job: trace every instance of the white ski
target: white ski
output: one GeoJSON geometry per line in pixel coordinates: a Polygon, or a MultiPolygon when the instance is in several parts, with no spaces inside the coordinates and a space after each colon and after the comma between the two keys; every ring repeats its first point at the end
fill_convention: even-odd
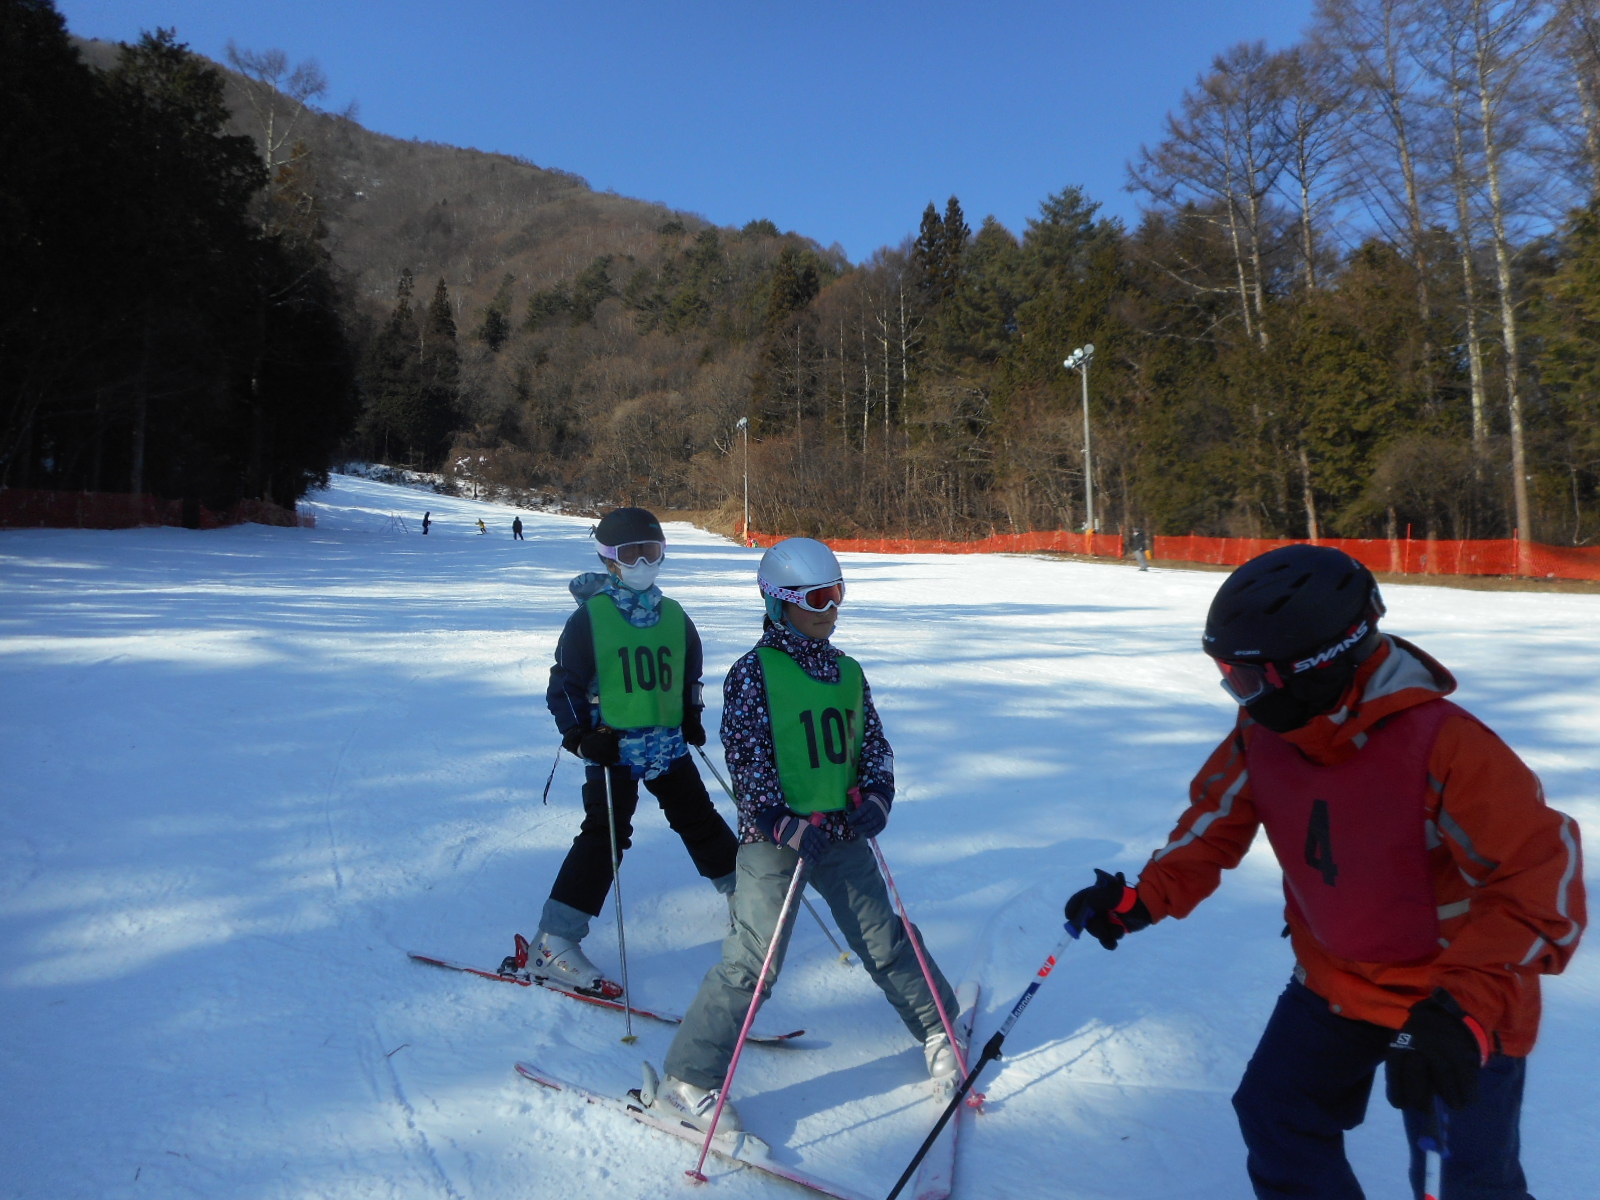
{"type": "MultiPolygon", "coordinates": [[[[968,1122],[967,1109],[979,1107],[971,1093],[921,1162],[913,1187],[915,1200],[948,1200],[953,1186],[958,1137],[961,1127],[968,1122]]],[[[968,1048],[969,1061],[972,1052],[970,1048],[980,989],[974,980],[963,984],[956,990],[958,1011],[954,1022],[968,1048]]],[[[944,1095],[935,1097],[938,1112],[942,1114],[956,1088],[952,1087],[944,1095]]],[[[957,1087],[962,1076],[958,1073],[956,1080],[957,1087]]]]}
{"type": "MultiPolygon", "coordinates": [[[[671,1135],[697,1147],[704,1145],[706,1133],[680,1120],[645,1107],[636,1090],[619,1097],[593,1091],[552,1075],[529,1063],[520,1061],[514,1067],[521,1077],[546,1088],[568,1093],[594,1105],[620,1112],[637,1122],[671,1135]]],[[[861,1194],[771,1159],[764,1144],[752,1135],[737,1134],[730,1136],[720,1134],[712,1139],[711,1150],[720,1158],[784,1180],[834,1200],[869,1200],[861,1194]]]]}
{"type": "MultiPolygon", "coordinates": [[[[626,1010],[634,1015],[672,1024],[682,1024],[682,1014],[658,1009],[649,1009],[626,1003],[622,1000],[580,992],[550,979],[528,977],[523,975],[506,973],[423,953],[412,951],[407,954],[413,961],[469,974],[490,980],[514,984],[524,987],[536,986],[594,1006],[620,1012],[626,1010]]],[[[753,1044],[771,1045],[791,1041],[802,1036],[806,1030],[801,1029],[780,1033],[751,1032],[747,1040],[753,1044]]]]}

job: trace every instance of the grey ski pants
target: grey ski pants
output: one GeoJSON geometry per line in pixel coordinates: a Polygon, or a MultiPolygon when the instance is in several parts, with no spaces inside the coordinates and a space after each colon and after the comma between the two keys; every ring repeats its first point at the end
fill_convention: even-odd
{"type": "MultiPolygon", "coordinates": [[[[706,1089],[721,1087],[799,856],[793,850],[765,842],[741,844],[737,858],[737,883],[733,898],[734,928],[723,943],[722,960],[708,972],[669,1049],[664,1064],[664,1073],[706,1089]]],[[[825,899],[842,936],[887,998],[913,1038],[920,1042],[942,1029],[938,1009],[898,914],[894,911],[867,841],[836,842],[820,863],[808,869],[806,881],[825,899]]],[[[775,954],[763,998],[768,995],[781,967],[800,902],[797,897],[775,954]]],[[[946,1011],[955,1018],[955,995],[923,942],[923,949],[946,1011]]]]}

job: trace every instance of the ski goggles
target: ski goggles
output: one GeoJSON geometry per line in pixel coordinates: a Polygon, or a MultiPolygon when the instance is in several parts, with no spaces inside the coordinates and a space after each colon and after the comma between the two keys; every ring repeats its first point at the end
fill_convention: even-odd
{"type": "Polygon", "coordinates": [[[762,591],[771,596],[796,605],[808,611],[820,613],[831,607],[836,608],[843,602],[845,589],[843,579],[802,589],[792,589],[764,582],[760,585],[762,591]]]}
{"type": "Polygon", "coordinates": [[[1223,677],[1222,686],[1241,705],[1248,705],[1269,692],[1284,687],[1288,679],[1300,674],[1328,666],[1367,638],[1372,627],[1369,618],[1363,617],[1350,628],[1344,637],[1316,653],[1292,662],[1246,662],[1222,659],[1215,660],[1223,677]]]}
{"type": "Polygon", "coordinates": [[[598,550],[602,557],[616,561],[626,566],[636,565],[641,562],[651,565],[659,563],[664,556],[664,542],[656,541],[643,541],[623,544],[615,547],[600,545],[598,550]]]}
{"type": "Polygon", "coordinates": [[[1214,661],[1222,675],[1222,686],[1239,705],[1244,706],[1254,702],[1268,692],[1284,687],[1284,678],[1276,663],[1249,663],[1219,659],[1214,661]]]}

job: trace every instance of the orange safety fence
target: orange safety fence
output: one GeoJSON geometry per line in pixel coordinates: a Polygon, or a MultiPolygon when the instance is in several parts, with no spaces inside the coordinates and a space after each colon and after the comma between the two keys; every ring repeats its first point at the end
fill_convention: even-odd
{"type": "Polygon", "coordinates": [[[211,529],[248,522],[277,526],[315,528],[315,517],[260,500],[242,500],[220,513],[192,501],[160,499],[149,495],[53,491],[0,487],[0,527],[21,528],[73,528],[116,529],[149,526],[176,526],[201,529],[211,529]]]}
{"type": "MultiPolygon", "coordinates": [[[[1394,574],[1461,576],[1509,576],[1600,581],[1600,548],[1552,546],[1516,540],[1405,539],[1319,539],[1316,544],[1339,548],[1377,572],[1394,574]]],[[[994,535],[967,541],[912,538],[841,538],[827,543],[840,552],[956,554],[1055,552],[1105,558],[1123,558],[1125,543],[1121,535],[1057,531],[994,535]]],[[[1155,560],[1236,566],[1270,549],[1299,540],[1204,537],[1196,535],[1159,535],[1151,537],[1150,557],[1155,560]]],[[[778,537],[752,530],[749,541],[754,546],[772,545],[778,537]]]]}

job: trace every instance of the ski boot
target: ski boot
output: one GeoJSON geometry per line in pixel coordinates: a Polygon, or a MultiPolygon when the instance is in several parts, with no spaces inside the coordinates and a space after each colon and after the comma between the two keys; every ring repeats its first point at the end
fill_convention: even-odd
{"type": "MultiPolygon", "coordinates": [[[[715,1089],[705,1089],[671,1076],[662,1079],[650,1062],[643,1063],[644,1085],[634,1093],[646,1108],[702,1132],[710,1131],[712,1117],[716,1112],[720,1093],[715,1089]]],[[[770,1154],[770,1147],[762,1140],[744,1131],[741,1118],[731,1102],[723,1102],[713,1138],[736,1154],[770,1154]]]]}
{"type": "Polygon", "coordinates": [[[961,1083],[960,1060],[948,1036],[942,1029],[925,1039],[923,1046],[926,1064],[936,1099],[946,1100],[953,1095],[961,1083]]]}
{"type": "Polygon", "coordinates": [[[516,951],[501,962],[500,973],[570,991],[583,996],[614,1000],[622,996],[623,990],[620,985],[606,978],[583,953],[579,943],[551,936],[541,931],[531,945],[521,934],[516,935],[516,951]]]}

